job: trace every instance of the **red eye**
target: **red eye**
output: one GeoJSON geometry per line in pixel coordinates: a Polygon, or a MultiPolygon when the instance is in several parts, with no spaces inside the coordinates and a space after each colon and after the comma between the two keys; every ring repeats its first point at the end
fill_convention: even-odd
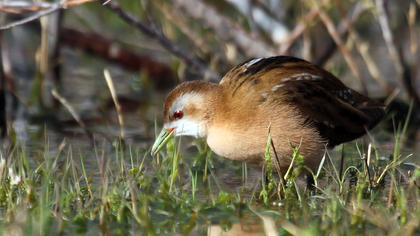
{"type": "Polygon", "coordinates": [[[183,114],[184,115],[182,111],[175,111],[173,115],[174,119],[179,119],[183,118],[183,114]]]}

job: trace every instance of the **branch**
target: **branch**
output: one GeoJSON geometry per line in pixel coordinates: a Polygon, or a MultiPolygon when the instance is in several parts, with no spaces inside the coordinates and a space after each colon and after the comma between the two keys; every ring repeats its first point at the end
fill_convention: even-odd
{"type": "MultiPolygon", "coordinates": [[[[134,26],[148,36],[155,39],[167,50],[182,60],[207,78],[214,79],[218,79],[219,77],[216,73],[207,68],[202,62],[183,51],[175,45],[158,30],[136,19],[136,18],[122,10],[120,6],[117,4],[108,0],[101,0],[100,2],[105,5],[109,9],[118,15],[121,19],[134,26]]],[[[63,0],[59,3],[30,3],[22,1],[16,1],[12,2],[0,3],[0,12],[4,12],[18,14],[22,14],[26,12],[37,12],[25,18],[5,25],[0,27],[0,30],[6,30],[38,19],[44,16],[55,12],[59,10],[77,6],[91,2],[97,2],[98,0],[63,0]]]]}
{"type": "Polygon", "coordinates": [[[175,25],[183,34],[189,38],[191,42],[195,45],[195,49],[199,50],[206,54],[214,53],[214,48],[210,48],[210,42],[206,41],[207,37],[202,36],[195,30],[191,26],[188,21],[185,17],[181,12],[175,10],[171,5],[165,4],[161,1],[157,1],[156,5],[163,14],[167,21],[168,21],[175,25]]]}
{"type": "Polygon", "coordinates": [[[245,31],[240,27],[232,22],[227,18],[220,14],[218,12],[201,0],[173,0],[173,4],[183,10],[193,18],[201,21],[208,27],[214,30],[218,37],[227,42],[232,42],[245,53],[246,56],[251,57],[264,57],[277,54],[277,50],[264,42],[258,39],[256,35],[252,35],[245,31]]]}
{"type": "MultiPolygon", "coordinates": [[[[278,16],[273,14],[265,4],[259,1],[246,1],[228,0],[224,0],[231,5],[235,7],[242,15],[248,19],[251,24],[251,32],[255,26],[262,30],[269,35],[272,41],[276,43],[279,43],[285,40],[290,33],[288,28],[283,21],[278,16]]],[[[277,12],[278,15],[283,13],[281,12],[277,12]]]]}
{"type": "Polygon", "coordinates": [[[297,40],[305,31],[306,30],[309,23],[314,21],[318,15],[318,13],[319,13],[317,9],[312,9],[311,11],[304,16],[302,20],[298,23],[285,41],[281,44],[280,49],[280,54],[288,54],[288,53],[294,44],[297,40]]]}
{"type": "MultiPolygon", "coordinates": [[[[385,79],[386,77],[382,75],[381,71],[372,56],[369,52],[369,43],[364,41],[359,35],[359,33],[355,30],[353,26],[353,22],[349,22],[346,24],[349,37],[349,41],[353,41],[353,43],[364,61],[367,69],[371,76],[382,88],[387,94],[390,94],[396,89],[385,79]]],[[[361,9],[365,4],[359,2],[355,5],[354,9],[361,9]]],[[[348,22],[347,17],[343,22],[348,22]]],[[[363,9],[367,9],[364,6],[363,9]]]]}
{"type": "MultiPolygon", "coordinates": [[[[0,12],[3,12],[11,14],[21,14],[29,12],[37,12],[50,9],[51,8],[55,6],[53,5],[60,5],[61,3],[36,2],[21,1],[15,0],[14,1],[2,2],[0,2],[0,12]]],[[[96,1],[98,0],[68,0],[64,2],[62,2],[63,4],[62,8],[66,8],[78,6],[87,3],[96,1]]]]}
{"type": "Polygon", "coordinates": [[[349,29],[350,36],[349,36],[352,41],[353,39],[354,44],[356,47],[365,63],[367,69],[371,76],[381,87],[387,94],[391,94],[394,90],[393,86],[384,78],[386,78],[381,72],[381,71],[369,51],[369,43],[362,40],[357,31],[353,29],[349,29]]]}
{"type": "Polygon", "coordinates": [[[60,39],[65,46],[76,48],[114,63],[118,64],[126,69],[136,71],[142,70],[151,78],[153,78],[152,83],[159,89],[164,89],[173,86],[176,80],[176,76],[171,68],[164,64],[154,60],[149,57],[138,54],[127,48],[122,47],[114,41],[101,35],[95,33],[83,32],[69,28],[62,28],[60,32],[60,39]]]}
{"type": "Polygon", "coordinates": [[[77,6],[88,2],[97,1],[95,0],[63,0],[59,3],[53,3],[49,4],[47,3],[27,4],[23,2],[16,2],[10,3],[8,2],[4,3],[0,3],[0,12],[3,11],[3,12],[19,14],[25,11],[31,11],[38,12],[29,16],[17,21],[1,26],[0,25],[0,30],[5,30],[21,25],[25,24],[38,19],[43,16],[48,15],[61,9],[64,9],[73,6],[77,6]]]}
{"type": "Polygon", "coordinates": [[[327,29],[327,30],[337,46],[340,50],[353,75],[360,81],[362,88],[363,92],[367,95],[367,88],[365,82],[362,77],[353,57],[352,57],[351,53],[344,44],[343,40],[341,38],[340,34],[334,24],[332,20],[323,9],[319,6],[317,1],[315,0],[313,2],[315,6],[319,11],[319,15],[321,20],[327,29]]]}
{"type": "Polygon", "coordinates": [[[212,79],[217,79],[220,77],[213,71],[212,71],[205,65],[200,61],[187,53],[177,46],[170,40],[158,30],[151,25],[149,25],[139,20],[130,14],[124,11],[116,2],[110,2],[104,6],[116,14],[123,20],[127,23],[133,26],[142,32],[149,37],[154,39],[164,48],[168,51],[182,60],[186,64],[190,66],[206,77],[212,79]]]}
{"type": "Polygon", "coordinates": [[[420,96],[417,91],[415,87],[415,81],[413,81],[413,77],[411,73],[411,69],[404,59],[402,49],[398,50],[394,40],[393,34],[389,24],[389,16],[385,8],[385,4],[384,0],[375,0],[376,5],[378,14],[378,19],[380,26],[382,30],[383,37],[387,46],[391,58],[394,62],[400,82],[405,88],[408,94],[415,102],[415,106],[420,106],[420,96]]]}
{"type": "MultiPolygon", "coordinates": [[[[7,134],[7,118],[6,99],[6,75],[2,61],[2,57],[0,55],[0,138],[3,139],[7,134]]],[[[0,53],[1,51],[2,53],[4,37],[3,39],[2,34],[0,31],[0,53]]]]}
{"type": "MultiPolygon", "coordinates": [[[[347,36],[350,28],[363,12],[364,12],[368,9],[365,7],[361,7],[362,3],[363,2],[359,2],[354,5],[345,18],[340,23],[338,27],[339,36],[344,40],[347,36]]],[[[334,42],[334,40],[330,40],[325,44],[327,44],[326,49],[318,56],[314,59],[314,63],[318,65],[323,66],[333,54],[337,48],[337,46],[334,42]]]]}
{"type": "Polygon", "coordinates": [[[382,0],[375,0],[376,8],[377,6],[378,19],[386,45],[388,49],[390,55],[395,64],[397,72],[399,75],[402,73],[403,67],[401,62],[399,58],[397,47],[395,46],[394,39],[389,23],[388,17],[389,19],[389,17],[386,11],[385,6],[385,2],[382,0]]]}

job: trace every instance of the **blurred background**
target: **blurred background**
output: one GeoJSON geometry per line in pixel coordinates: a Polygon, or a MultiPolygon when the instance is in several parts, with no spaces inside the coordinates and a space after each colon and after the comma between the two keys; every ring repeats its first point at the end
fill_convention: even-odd
{"type": "Polygon", "coordinates": [[[65,142],[81,148],[90,148],[92,142],[106,144],[120,139],[145,149],[149,147],[161,122],[163,100],[168,91],[182,81],[202,79],[218,82],[232,66],[250,58],[277,55],[292,55],[306,59],[329,70],[349,86],[371,97],[383,100],[390,108],[390,116],[377,129],[375,139],[386,146],[409,113],[411,115],[405,147],[414,150],[418,139],[420,59],[419,46],[420,29],[419,18],[420,0],[391,1],[387,0],[310,0],[306,1],[284,0],[119,0],[105,1],[85,0],[45,1],[1,0],[0,5],[0,79],[0,125],[3,145],[19,143],[34,151],[48,143],[53,150],[65,142]]]}
{"type": "MultiPolygon", "coordinates": [[[[360,235],[413,235],[419,232],[419,198],[420,102],[420,0],[44,0],[0,0],[0,234],[9,235],[112,235],[174,235],[220,235],[221,230],[251,228],[259,224],[283,227],[280,232],[266,235],[360,235]],[[290,55],[306,59],[330,71],[351,88],[388,104],[388,117],[363,138],[338,147],[327,154],[324,168],[316,174],[319,190],[301,191],[306,183],[293,177],[270,190],[274,185],[263,172],[272,173],[268,169],[254,168],[221,158],[213,158],[203,142],[183,142],[183,150],[178,152],[174,141],[155,159],[147,152],[162,124],[163,103],[167,93],[181,81],[202,80],[218,82],[230,68],[248,59],[274,55],[290,55]],[[272,218],[263,217],[258,212],[269,213],[272,218]]],[[[236,235],[246,235],[240,231],[236,235]]]]}

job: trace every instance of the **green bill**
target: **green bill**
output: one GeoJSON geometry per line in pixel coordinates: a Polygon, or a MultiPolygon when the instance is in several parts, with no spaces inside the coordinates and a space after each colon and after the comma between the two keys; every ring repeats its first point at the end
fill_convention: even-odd
{"type": "Polygon", "coordinates": [[[175,129],[166,129],[164,127],[156,139],[152,147],[151,152],[151,153],[153,156],[157,154],[169,140],[173,136],[175,129]]]}

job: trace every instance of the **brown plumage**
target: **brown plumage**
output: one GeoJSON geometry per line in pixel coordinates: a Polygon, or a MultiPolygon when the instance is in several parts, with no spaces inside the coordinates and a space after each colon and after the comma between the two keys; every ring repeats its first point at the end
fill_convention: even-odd
{"type": "MultiPolygon", "coordinates": [[[[219,84],[200,81],[185,82],[176,87],[167,97],[164,108],[164,130],[168,130],[175,135],[189,135],[206,138],[208,144],[215,153],[230,159],[250,161],[262,161],[269,131],[282,169],[287,168],[290,163],[293,147],[299,146],[300,153],[304,156],[306,165],[312,168],[316,168],[320,162],[326,146],[331,147],[360,137],[377,124],[385,114],[383,105],[366,97],[347,87],[332,74],[304,60],[292,57],[281,56],[262,59],[256,59],[247,61],[235,67],[227,73],[219,84]]],[[[156,152],[157,145],[153,148],[156,152]]]]}

